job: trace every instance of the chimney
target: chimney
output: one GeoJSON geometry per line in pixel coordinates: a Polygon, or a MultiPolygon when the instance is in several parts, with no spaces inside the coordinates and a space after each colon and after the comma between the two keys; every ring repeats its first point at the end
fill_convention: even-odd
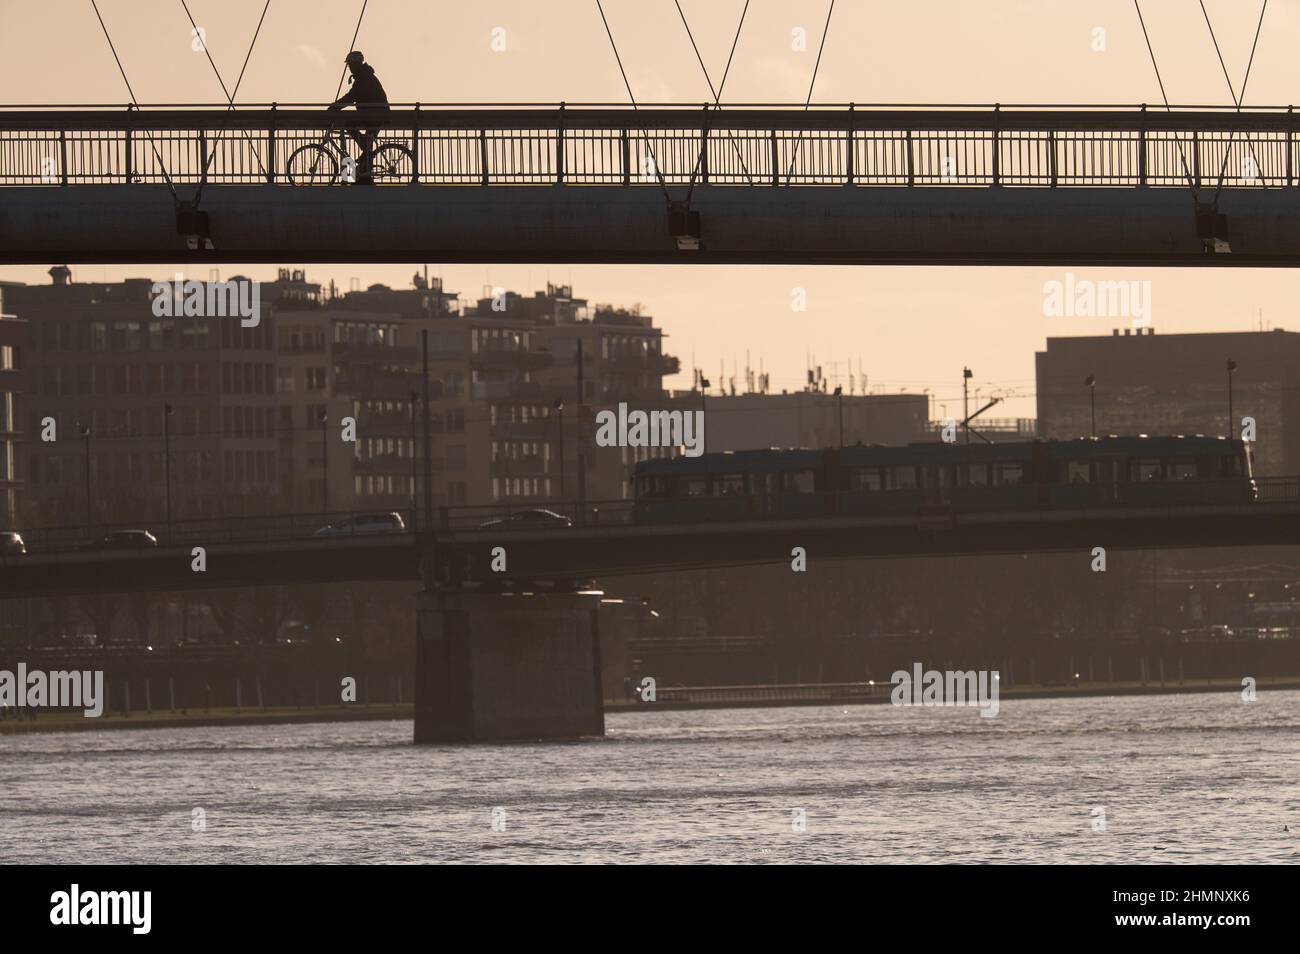
{"type": "Polygon", "coordinates": [[[67,286],[70,282],[71,270],[65,265],[51,267],[48,272],[51,277],[53,285],[58,286],[67,286]]]}

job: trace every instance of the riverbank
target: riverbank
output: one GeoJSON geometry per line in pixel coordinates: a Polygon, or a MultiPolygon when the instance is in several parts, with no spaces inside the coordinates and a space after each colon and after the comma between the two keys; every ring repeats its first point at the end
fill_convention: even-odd
{"type": "MultiPolygon", "coordinates": [[[[78,712],[42,711],[34,719],[9,717],[0,720],[0,735],[39,732],[62,732],[119,729],[245,726],[379,720],[413,720],[414,706],[408,703],[391,705],[352,704],[315,707],[223,708],[106,713],[97,718],[86,718],[78,712]]],[[[681,687],[659,688],[654,702],[636,700],[605,700],[605,712],[616,712],[743,708],[764,708],[889,704],[892,687],[889,683],[852,683],[821,685],[681,687]]],[[[1000,700],[1241,692],[1240,679],[1214,679],[1180,684],[1127,682],[1080,684],[1068,686],[1018,686],[1000,690],[1000,700]]],[[[1254,687],[1260,692],[1300,689],[1300,678],[1266,677],[1254,687]]]]}

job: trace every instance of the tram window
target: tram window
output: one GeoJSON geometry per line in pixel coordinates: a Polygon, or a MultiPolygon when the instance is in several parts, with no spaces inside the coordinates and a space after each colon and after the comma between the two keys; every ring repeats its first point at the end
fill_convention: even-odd
{"type": "Polygon", "coordinates": [[[967,484],[973,487],[977,486],[982,487],[988,486],[989,482],[989,465],[985,464],[971,464],[966,468],[967,472],[967,484]]]}
{"type": "Polygon", "coordinates": [[[1002,463],[993,465],[994,477],[994,483],[999,486],[1010,485],[1020,485],[1023,481],[1023,470],[1022,465],[1015,463],[1002,463]]]}
{"type": "Polygon", "coordinates": [[[797,472],[786,472],[782,474],[782,489],[784,493],[812,493],[814,489],[814,471],[799,471],[797,472]]]}
{"type": "Polygon", "coordinates": [[[917,485],[917,475],[915,466],[898,466],[890,469],[890,483],[891,489],[915,489],[917,485]]]}
{"type": "Polygon", "coordinates": [[[1195,460],[1172,460],[1168,462],[1168,477],[1172,480],[1182,480],[1195,479],[1197,476],[1197,465],[1195,460]]]}
{"type": "Polygon", "coordinates": [[[877,468],[859,468],[850,472],[849,490],[878,491],[882,489],[881,471],[877,468]]]}
{"type": "Polygon", "coordinates": [[[1086,461],[1071,461],[1067,463],[1067,483],[1072,484],[1086,484],[1091,482],[1091,470],[1090,463],[1086,461]]]}
{"type": "Polygon", "coordinates": [[[744,475],[724,475],[714,479],[714,496],[731,496],[744,494],[744,475]]]}
{"type": "Polygon", "coordinates": [[[1141,459],[1131,463],[1130,476],[1131,480],[1140,482],[1157,481],[1162,479],[1162,462],[1157,459],[1141,459]]]}
{"type": "Polygon", "coordinates": [[[689,478],[684,481],[684,496],[691,497],[695,497],[706,496],[708,492],[708,479],[702,478],[689,478]]]}
{"type": "Polygon", "coordinates": [[[1223,476],[1243,476],[1243,462],[1242,458],[1233,456],[1226,456],[1222,458],[1223,476]]]}

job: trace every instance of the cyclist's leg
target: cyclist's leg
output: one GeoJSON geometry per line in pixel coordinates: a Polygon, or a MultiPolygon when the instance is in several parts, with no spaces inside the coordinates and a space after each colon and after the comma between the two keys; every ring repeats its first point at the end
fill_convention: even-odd
{"type": "Polygon", "coordinates": [[[362,155],[359,163],[358,174],[359,179],[363,178],[368,180],[373,178],[373,152],[378,135],[378,130],[374,129],[364,130],[362,142],[362,155]]]}

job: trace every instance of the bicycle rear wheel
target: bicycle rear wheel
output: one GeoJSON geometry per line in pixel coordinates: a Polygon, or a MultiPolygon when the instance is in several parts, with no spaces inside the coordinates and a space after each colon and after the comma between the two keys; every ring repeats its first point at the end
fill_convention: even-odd
{"type": "Polygon", "coordinates": [[[415,159],[410,149],[398,143],[386,143],[374,151],[372,161],[372,173],[374,181],[378,184],[408,184],[413,181],[415,174],[415,159]]]}
{"type": "Polygon", "coordinates": [[[290,182],[295,185],[325,185],[337,181],[339,170],[338,162],[331,152],[319,144],[309,144],[299,148],[290,155],[286,163],[286,174],[290,182]]]}

